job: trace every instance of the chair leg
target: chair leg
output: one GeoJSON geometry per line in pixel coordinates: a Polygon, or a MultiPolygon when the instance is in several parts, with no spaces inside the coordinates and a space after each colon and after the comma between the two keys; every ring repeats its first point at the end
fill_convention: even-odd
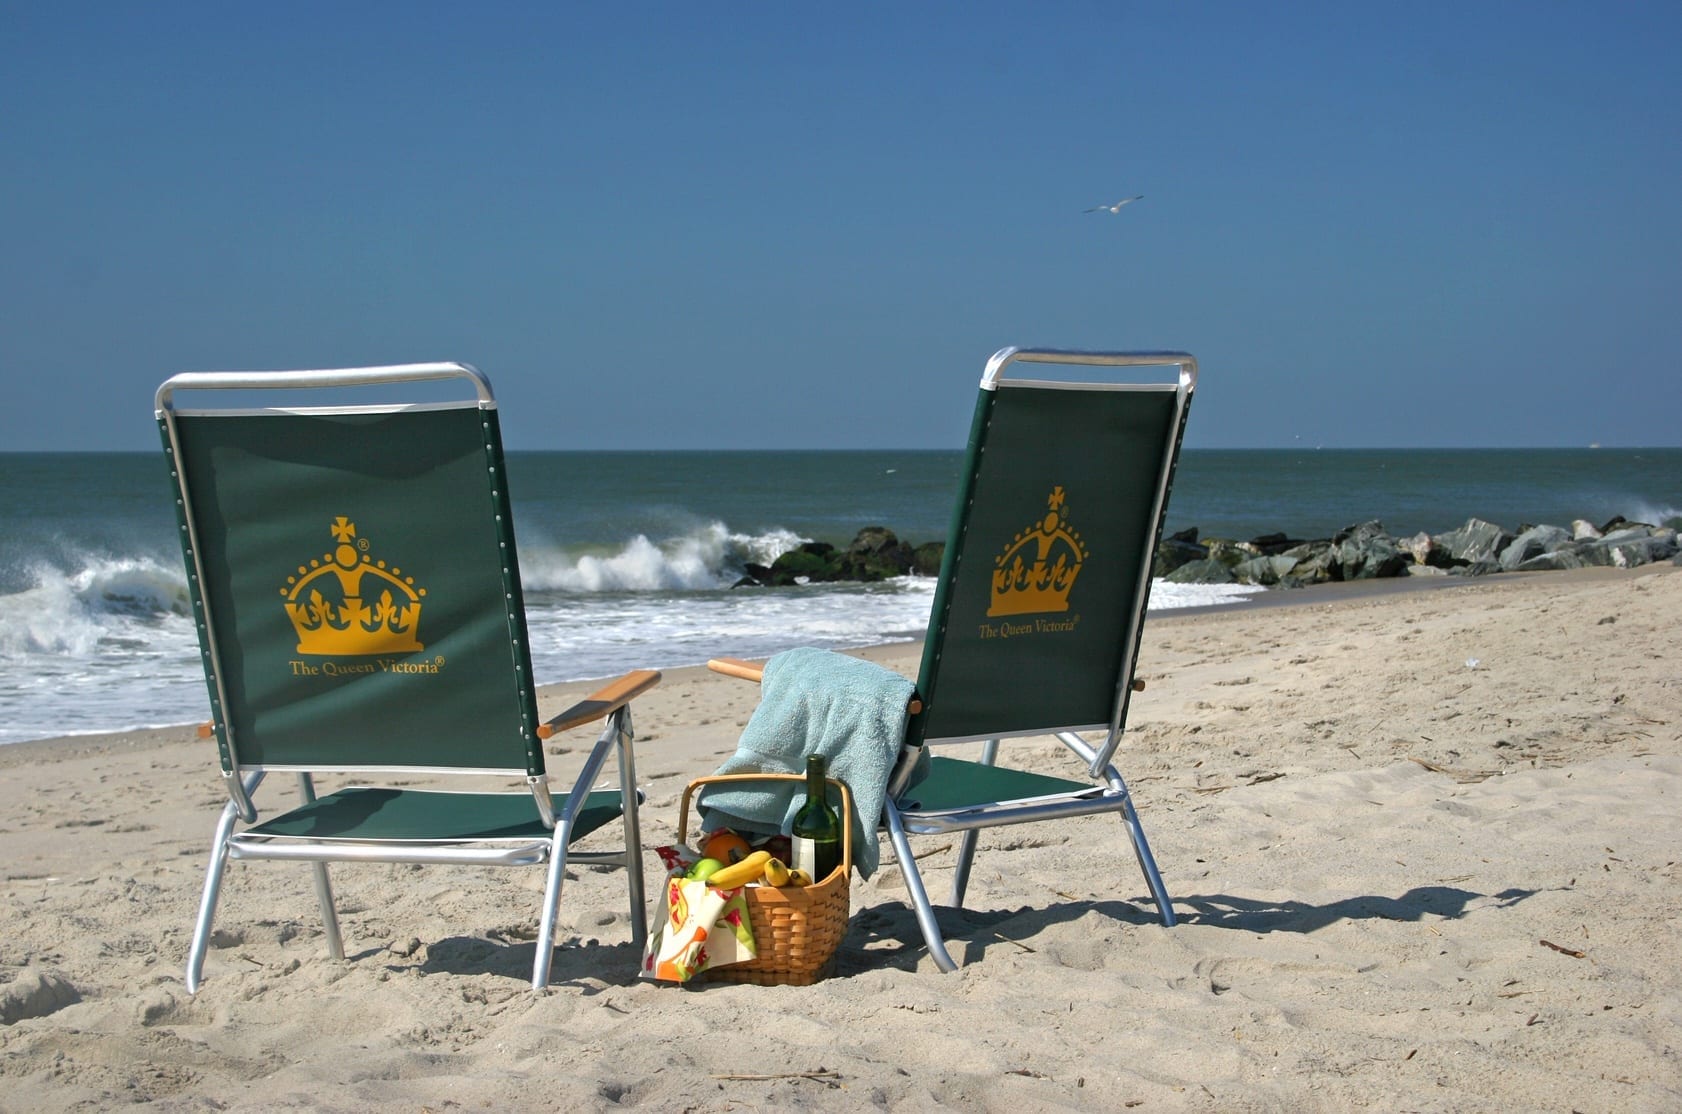
{"type": "Polygon", "coordinates": [[[215,830],[211,855],[187,960],[186,975],[186,987],[189,993],[196,993],[202,982],[202,968],[208,947],[221,886],[227,862],[227,841],[238,818],[237,808],[231,801],[224,808],[215,830]]]}
{"type": "Polygon", "coordinates": [[[337,917],[327,865],[324,861],[311,864],[314,877],[314,885],[322,916],[324,932],[330,958],[337,961],[343,961],[345,956],[340,925],[337,917]]]}
{"type": "Polygon", "coordinates": [[[1130,797],[1124,800],[1122,822],[1131,842],[1137,859],[1158,909],[1160,919],[1165,927],[1175,927],[1176,916],[1130,797]]]}
{"type": "Polygon", "coordinates": [[[532,978],[532,988],[539,991],[547,986],[553,958],[554,930],[563,885],[571,824],[569,820],[560,820],[555,827],[549,859],[550,866],[540,918],[532,978]]]}
{"type": "MultiPolygon", "coordinates": [[[[324,932],[330,958],[341,962],[345,957],[340,926],[337,916],[326,862],[311,863],[315,890],[322,917],[324,932]]],[[[301,799],[306,803],[314,802],[316,797],[311,776],[306,772],[299,772],[298,777],[301,799]]]]}
{"type": "Polygon", "coordinates": [[[891,800],[884,804],[884,814],[902,873],[912,900],[914,912],[930,953],[938,968],[944,972],[956,971],[957,966],[948,952],[938,926],[898,810],[891,800]]]}
{"type": "MultiPolygon", "coordinates": [[[[571,835],[577,812],[587,799],[590,788],[596,781],[610,749],[620,747],[621,786],[629,790],[628,799],[622,799],[622,813],[628,837],[634,841],[625,850],[625,865],[632,878],[628,884],[633,901],[640,904],[642,896],[640,833],[638,827],[634,779],[634,764],[629,757],[631,728],[627,709],[621,708],[609,717],[556,818],[549,857],[550,868],[540,920],[532,983],[534,991],[547,986],[552,960],[554,928],[563,885],[571,835]]],[[[637,916],[633,916],[633,933],[637,934],[637,916]]]]}
{"type": "Polygon", "coordinates": [[[955,908],[962,908],[979,835],[978,829],[969,829],[962,833],[959,841],[956,867],[948,904],[955,908]]]}
{"type": "MultiPolygon", "coordinates": [[[[964,832],[960,839],[956,866],[949,903],[953,908],[962,908],[979,835],[979,829],[969,829],[964,832]]],[[[979,761],[981,765],[992,766],[996,763],[1000,740],[996,738],[985,741],[979,761]]]]}
{"type": "Polygon", "coordinates": [[[644,872],[633,745],[634,736],[628,706],[617,713],[620,783],[625,844],[625,862],[633,944],[639,956],[647,944],[647,904],[644,886],[644,872]]]}

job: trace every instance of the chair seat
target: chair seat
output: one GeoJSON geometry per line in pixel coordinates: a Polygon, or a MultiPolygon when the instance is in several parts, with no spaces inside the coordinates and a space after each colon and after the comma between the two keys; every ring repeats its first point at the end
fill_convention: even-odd
{"type": "Polygon", "coordinates": [[[909,789],[898,805],[905,816],[930,816],[961,812],[980,807],[1102,797],[1106,786],[946,757],[932,757],[928,775],[909,789]]]}
{"type": "MultiPolygon", "coordinates": [[[[436,844],[510,842],[547,842],[553,833],[542,824],[530,791],[495,793],[359,787],[348,787],[300,806],[234,836],[234,842],[290,840],[436,844]]],[[[590,792],[570,834],[573,842],[617,819],[622,813],[621,793],[614,791],[590,792]]],[[[566,807],[567,794],[553,797],[557,815],[566,807]]]]}

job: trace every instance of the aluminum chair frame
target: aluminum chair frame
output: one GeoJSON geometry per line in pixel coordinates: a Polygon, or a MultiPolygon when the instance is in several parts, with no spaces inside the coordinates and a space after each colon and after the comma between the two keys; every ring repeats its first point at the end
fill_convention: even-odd
{"type": "MultiPolygon", "coordinates": [[[[959,833],[959,847],[949,905],[962,907],[981,828],[1117,812],[1164,927],[1176,924],[1175,913],[1128,788],[1112,761],[1122,737],[1130,696],[1140,685],[1133,680],[1155,553],[1190,402],[1197,380],[1197,361],[1185,352],[1110,352],[1013,348],[1000,349],[989,361],[983,375],[970,456],[936,593],[907,737],[890,780],[880,827],[886,829],[910,894],[917,923],[937,967],[949,973],[958,967],[948,950],[909,840],[912,835],[959,833]],[[991,412],[990,392],[1020,390],[1138,391],[1173,395],[1168,429],[1138,549],[1132,556],[1139,570],[1123,615],[1115,689],[1107,717],[1099,722],[1033,724],[1009,730],[928,734],[925,717],[936,685],[947,626],[949,597],[983,448],[977,436],[991,412]],[[1091,784],[1029,774],[1018,779],[1057,784],[1055,791],[947,808],[920,807],[913,782],[924,747],[982,741],[979,767],[995,767],[1003,738],[1055,737],[1083,766],[1091,784]],[[1101,367],[1174,367],[1177,374],[1173,384],[1037,380],[1005,376],[1006,369],[1017,363],[1101,367]],[[1079,733],[1103,732],[1103,740],[1094,746],[1079,733]]],[[[740,659],[716,659],[708,665],[724,674],[758,680],[763,670],[740,659]]]]}
{"type": "MultiPolygon", "coordinates": [[[[1008,347],[1000,350],[989,360],[980,383],[981,390],[1173,391],[1175,398],[1175,428],[1164,449],[1150,515],[1151,526],[1140,539],[1139,576],[1131,614],[1125,617],[1121,675],[1117,679],[1114,704],[1108,723],[1054,725],[996,734],[908,739],[890,783],[883,820],[902,870],[921,932],[937,967],[950,973],[958,966],[948,951],[909,841],[912,835],[961,832],[949,905],[961,909],[982,828],[1117,812],[1164,927],[1176,925],[1174,910],[1127,785],[1111,761],[1122,740],[1150,584],[1152,567],[1188,410],[1198,377],[1197,360],[1185,352],[1109,352],[1008,347]],[[922,746],[983,741],[979,765],[995,766],[1002,738],[1054,737],[1085,765],[1088,776],[1102,781],[1058,795],[1019,801],[992,802],[958,810],[928,811],[902,806],[922,746]],[[1005,370],[1018,363],[1099,367],[1174,367],[1178,373],[1172,385],[1053,381],[1008,377],[1005,370]],[[1104,731],[1102,743],[1094,747],[1076,732],[1104,731]]],[[[938,638],[943,600],[937,595],[930,640],[938,638]]],[[[925,679],[938,646],[926,649],[923,674],[925,679]]]]}
{"type": "MultiPolygon", "coordinates": [[[[155,407],[177,492],[177,505],[214,719],[209,726],[221,750],[224,785],[229,797],[219,816],[187,961],[186,982],[190,993],[199,990],[227,864],[232,859],[310,862],[329,955],[339,961],[345,956],[327,865],[332,862],[388,862],[467,865],[548,866],[531,983],[535,990],[547,985],[552,964],[555,922],[568,862],[625,868],[634,947],[640,951],[646,942],[645,901],[631,700],[659,682],[658,672],[645,670],[628,674],[541,725],[528,723],[526,766],[512,767],[258,762],[242,761],[240,741],[230,718],[219,631],[204,591],[205,571],[186,469],[181,466],[178,416],[201,414],[301,413],[336,415],[472,407],[489,412],[497,406],[488,380],[470,365],[451,362],[305,371],[182,373],[167,380],[156,390],[155,407]],[[260,820],[253,794],[270,772],[295,772],[303,807],[317,802],[314,773],[347,773],[484,775],[525,780],[525,791],[463,793],[480,801],[524,799],[532,805],[530,824],[516,833],[467,840],[304,838],[235,830],[260,820]],[[476,396],[471,402],[193,410],[177,408],[174,395],[183,390],[264,390],[380,386],[427,381],[465,381],[476,396]],[[617,851],[572,851],[568,845],[609,756],[616,758],[625,847],[617,851]],[[605,724],[559,810],[555,808],[539,740],[561,731],[604,718],[605,724]]],[[[515,634],[517,651],[524,655],[523,612],[515,634]]],[[[403,789],[403,793],[437,796],[449,791],[403,789]]],[[[519,683],[532,685],[528,668],[519,683]]]]}

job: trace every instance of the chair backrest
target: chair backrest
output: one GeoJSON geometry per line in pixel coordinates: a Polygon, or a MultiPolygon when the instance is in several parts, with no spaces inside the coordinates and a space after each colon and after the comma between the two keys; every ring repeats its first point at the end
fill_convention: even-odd
{"type": "Polygon", "coordinates": [[[1185,353],[1107,353],[1004,349],[992,358],[983,377],[969,441],[966,474],[954,509],[917,686],[924,706],[908,733],[913,744],[1100,729],[1111,733],[1092,768],[1095,776],[1112,758],[1126,714],[1156,547],[1196,375],[1196,361],[1185,353]],[[1168,383],[1053,382],[1006,377],[1006,369],[1019,363],[1174,368],[1176,377],[1168,383]]]}
{"type": "Polygon", "coordinates": [[[184,374],[166,381],[157,392],[157,416],[178,497],[176,508],[224,773],[259,770],[451,771],[537,776],[544,768],[496,404],[486,380],[464,364],[434,364],[317,372],[184,374]],[[470,399],[444,403],[349,405],[343,388],[407,384],[419,380],[450,380],[470,399]],[[338,402],[329,406],[180,408],[175,394],[257,389],[273,400],[277,388],[338,402]]]}

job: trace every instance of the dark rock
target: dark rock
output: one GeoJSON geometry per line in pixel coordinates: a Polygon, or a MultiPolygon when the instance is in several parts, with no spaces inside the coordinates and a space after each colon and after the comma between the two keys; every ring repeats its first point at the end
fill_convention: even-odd
{"type": "Polygon", "coordinates": [[[1359,541],[1379,537],[1388,537],[1381,522],[1377,520],[1370,520],[1359,524],[1348,526],[1334,534],[1331,540],[1332,544],[1339,545],[1351,540],[1359,541]]]}
{"type": "MultiPolygon", "coordinates": [[[[1628,521],[1620,516],[1599,527],[1576,519],[1569,531],[1550,525],[1521,525],[1516,534],[1494,524],[1472,517],[1460,528],[1434,537],[1423,532],[1402,540],[1389,536],[1378,519],[1347,527],[1330,539],[1305,541],[1277,531],[1242,541],[1223,538],[1202,539],[1196,526],[1165,536],[1154,553],[1152,575],[1179,583],[1210,584],[1236,583],[1296,587],[1327,582],[1442,573],[1477,577],[1503,571],[1539,571],[1599,565],[1631,567],[1669,559],[1682,566],[1676,529],[1628,521]]],[[[943,541],[912,547],[884,525],[863,527],[844,550],[825,542],[808,542],[778,557],[769,567],[749,562],[733,587],[774,587],[804,582],[875,581],[907,575],[938,576],[945,553],[943,541]]]]}
{"type": "Polygon", "coordinates": [[[1203,545],[1206,551],[1206,556],[1219,562],[1230,569],[1261,554],[1249,543],[1228,539],[1212,538],[1204,541],[1203,545]]]}
{"type": "Polygon", "coordinates": [[[1393,578],[1405,575],[1413,563],[1406,555],[1395,550],[1393,546],[1387,552],[1370,554],[1360,573],[1360,579],[1375,578],[1393,578]]]}
{"type": "Polygon", "coordinates": [[[1585,567],[1585,560],[1574,546],[1550,551],[1546,551],[1526,559],[1515,566],[1513,571],[1533,572],[1538,571],[1560,571],[1585,567]]]}
{"type": "Polygon", "coordinates": [[[1288,587],[1300,587],[1327,582],[1333,579],[1332,566],[1335,562],[1337,550],[1330,541],[1323,540],[1301,544],[1278,556],[1293,558],[1297,562],[1282,583],[1288,587]]]}
{"type": "Polygon", "coordinates": [[[912,560],[910,548],[906,546],[903,553],[863,555],[850,554],[843,558],[838,574],[832,579],[849,580],[863,582],[874,582],[905,575],[910,571],[912,560]]]}
{"type": "Polygon", "coordinates": [[[1229,584],[1235,581],[1233,573],[1226,564],[1213,558],[1207,558],[1188,563],[1177,568],[1165,577],[1168,582],[1184,584],[1229,584]]]}
{"type": "Polygon", "coordinates": [[[1586,564],[1620,567],[1634,567],[1672,558],[1678,551],[1677,534],[1673,529],[1634,526],[1607,532],[1599,541],[1580,544],[1576,550],[1586,564]]]}
{"type": "Polygon", "coordinates": [[[1174,534],[1161,542],[1157,547],[1153,564],[1153,576],[1164,577],[1184,565],[1208,558],[1208,551],[1196,541],[1198,530],[1192,529],[1174,534]]]}
{"type": "Polygon", "coordinates": [[[1304,543],[1302,539],[1293,539],[1281,532],[1263,535],[1250,540],[1249,545],[1263,556],[1273,556],[1281,554],[1304,543]]]}
{"type": "Polygon", "coordinates": [[[860,530],[839,561],[836,578],[869,582],[905,575],[910,572],[915,562],[915,553],[910,545],[899,540],[893,531],[884,527],[872,526],[860,530]]]}
{"type": "Polygon", "coordinates": [[[744,575],[733,587],[784,587],[803,582],[823,583],[843,580],[876,581],[915,572],[924,575],[937,576],[944,551],[944,542],[929,543],[915,550],[885,527],[869,527],[860,532],[844,551],[827,542],[807,542],[782,554],[768,567],[753,563],[744,563],[744,575]]]}
{"type": "Polygon", "coordinates": [[[1231,570],[1238,583],[1266,586],[1275,586],[1283,581],[1299,563],[1297,559],[1283,554],[1258,556],[1242,562],[1231,570]]]}
{"type": "Polygon", "coordinates": [[[1677,544],[1678,536],[1676,529],[1668,527],[1660,527],[1642,524],[1629,526],[1604,536],[1601,541],[1614,543],[1644,538],[1650,538],[1661,546],[1677,544]]]}
{"type": "Polygon", "coordinates": [[[1436,547],[1440,548],[1457,563],[1474,564],[1485,561],[1494,562],[1501,551],[1513,541],[1513,536],[1498,526],[1473,517],[1460,529],[1436,536],[1434,540],[1436,547]]]}
{"type": "Polygon", "coordinates": [[[839,561],[834,559],[834,547],[823,543],[808,543],[781,555],[774,561],[769,571],[769,578],[764,582],[772,586],[788,586],[797,583],[798,578],[821,582],[837,579],[839,561]]]}
{"type": "Polygon", "coordinates": [[[1347,528],[1335,535],[1332,541],[1336,551],[1336,563],[1331,568],[1334,579],[1351,580],[1396,577],[1401,575],[1411,560],[1384,531],[1381,523],[1375,520],[1347,528]]]}
{"type": "Polygon", "coordinates": [[[880,526],[867,526],[858,531],[848,549],[849,554],[872,554],[895,548],[900,544],[896,534],[890,529],[880,526]]]}
{"type": "Polygon", "coordinates": [[[1439,570],[1447,570],[1469,563],[1454,556],[1427,533],[1421,532],[1412,537],[1398,542],[1400,549],[1412,557],[1416,566],[1426,566],[1439,570]]]}
{"type": "Polygon", "coordinates": [[[1505,571],[1514,571],[1532,559],[1561,550],[1574,545],[1571,535],[1559,527],[1543,525],[1531,527],[1523,531],[1500,552],[1499,563],[1505,571]]]}

